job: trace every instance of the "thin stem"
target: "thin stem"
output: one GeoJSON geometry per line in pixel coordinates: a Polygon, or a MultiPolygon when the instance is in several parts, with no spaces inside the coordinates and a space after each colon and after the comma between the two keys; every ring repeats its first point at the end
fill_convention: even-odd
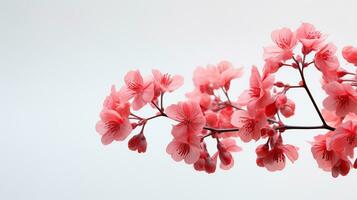
{"type": "Polygon", "coordinates": [[[156,108],[157,108],[160,113],[161,113],[161,110],[158,106],[153,100],[152,103],[156,108]]]}
{"type": "Polygon", "coordinates": [[[229,102],[230,105],[232,105],[231,101],[228,94],[226,90],[222,87],[223,88],[221,88],[226,97],[228,102],[229,102]]]}
{"type": "Polygon", "coordinates": [[[310,129],[323,129],[334,130],[334,128],[329,126],[322,125],[318,126],[295,126],[289,125],[285,125],[283,126],[278,127],[274,128],[277,130],[281,130],[284,129],[282,130],[295,129],[299,129],[303,130],[310,129]]]}
{"type": "Polygon", "coordinates": [[[320,110],[317,105],[317,104],[314,99],[311,92],[306,83],[305,77],[304,74],[304,63],[302,64],[303,66],[301,67],[299,62],[293,57],[293,58],[298,66],[298,68],[303,84],[303,86],[309,97],[315,109],[318,114],[319,117],[323,124],[323,127],[329,130],[335,130],[335,128],[329,126],[326,122],[320,111],[320,110]]]}
{"type": "Polygon", "coordinates": [[[138,116],[133,113],[130,113],[130,115],[140,120],[143,120],[144,118],[138,116]]]}
{"type": "Polygon", "coordinates": [[[159,109],[162,114],[164,110],[163,102],[164,92],[161,94],[160,101],[160,105],[161,103],[160,108],[161,109],[159,109]]]}

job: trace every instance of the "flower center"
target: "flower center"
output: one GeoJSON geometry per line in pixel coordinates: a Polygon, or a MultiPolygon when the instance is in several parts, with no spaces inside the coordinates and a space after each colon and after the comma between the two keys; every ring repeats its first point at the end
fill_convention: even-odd
{"type": "Polygon", "coordinates": [[[188,154],[190,150],[190,146],[189,145],[185,143],[181,143],[178,147],[177,149],[177,153],[181,156],[183,157],[187,155],[188,154]]]}

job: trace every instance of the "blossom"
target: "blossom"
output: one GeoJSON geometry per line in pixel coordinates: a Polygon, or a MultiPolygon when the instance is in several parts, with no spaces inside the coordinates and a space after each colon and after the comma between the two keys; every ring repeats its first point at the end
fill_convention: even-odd
{"type": "Polygon", "coordinates": [[[330,130],[327,134],[323,135],[319,135],[314,137],[314,141],[310,144],[312,144],[311,151],[315,160],[316,160],[319,167],[325,171],[331,171],[332,168],[337,162],[340,158],[336,152],[332,150],[327,148],[327,141],[326,143],[327,138],[332,136],[333,132],[331,131],[330,130]]]}
{"type": "Polygon", "coordinates": [[[200,151],[201,153],[200,144],[200,137],[197,136],[197,134],[186,134],[188,135],[178,137],[174,137],[174,138],[168,145],[166,149],[166,152],[171,155],[171,156],[174,160],[178,162],[182,160],[183,160],[188,164],[192,164],[196,162],[200,157],[200,151]]]}
{"type": "Polygon", "coordinates": [[[274,83],[274,78],[272,75],[268,75],[263,77],[261,77],[256,67],[254,66],[253,65],[251,72],[250,80],[249,85],[250,83],[250,89],[243,92],[239,98],[238,102],[242,105],[247,105],[248,103],[248,108],[260,108],[265,106],[272,101],[271,95],[270,94],[270,90],[272,87],[274,83]]]}
{"type": "Polygon", "coordinates": [[[323,104],[325,108],[326,109],[330,111],[335,111],[336,115],[340,117],[342,117],[351,112],[357,113],[357,94],[355,90],[353,89],[351,85],[347,84],[339,83],[335,81],[324,85],[324,87],[323,87],[325,91],[329,96],[328,97],[324,99],[323,104]]]}
{"type": "Polygon", "coordinates": [[[315,28],[312,24],[306,23],[302,23],[300,27],[297,30],[297,36],[298,40],[302,43],[303,47],[303,53],[306,54],[310,53],[312,51],[316,51],[320,49],[323,45],[324,42],[326,38],[326,36],[315,29],[315,28]]]}
{"type": "Polygon", "coordinates": [[[355,64],[353,65],[357,66],[357,47],[347,46],[343,48],[342,53],[343,56],[345,60],[352,64],[355,64]]]}
{"type": "Polygon", "coordinates": [[[130,104],[129,102],[124,100],[122,97],[121,93],[116,91],[114,84],[111,88],[111,92],[109,96],[107,96],[103,104],[104,109],[113,110],[117,112],[122,118],[126,118],[129,116],[130,112],[130,104]]]}
{"type": "Polygon", "coordinates": [[[128,119],[129,118],[124,118],[117,112],[113,110],[105,109],[100,114],[101,119],[96,125],[96,131],[102,136],[101,140],[104,145],[107,145],[111,143],[115,140],[116,141],[123,141],[129,135],[132,130],[132,128],[131,124],[128,119]]]}
{"type": "Polygon", "coordinates": [[[328,144],[331,139],[331,137],[335,134],[333,131],[329,131],[327,134],[314,137],[314,142],[310,143],[312,144],[311,151],[315,160],[316,160],[319,167],[325,171],[331,171],[332,177],[336,177],[340,174],[344,176],[347,175],[350,169],[350,163],[346,156],[336,151],[332,148],[329,146],[332,146],[328,144]]]}
{"type": "Polygon", "coordinates": [[[247,142],[251,141],[253,138],[256,142],[261,136],[261,130],[267,123],[265,114],[261,111],[259,112],[255,112],[251,110],[248,109],[248,111],[240,110],[235,111],[232,116],[231,119],[231,124],[235,126],[235,127],[239,127],[239,129],[238,133],[242,141],[247,142]]]}
{"type": "Polygon", "coordinates": [[[285,168],[286,160],[286,156],[292,163],[295,162],[298,158],[298,151],[297,153],[298,148],[292,145],[286,144],[282,144],[281,138],[277,140],[272,146],[270,150],[268,144],[264,144],[257,147],[256,151],[257,157],[257,162],[258,166],[263,167],[264,167],[269,171],[276,171],[281,170],[285,168]]]}
{"type": "Polygon", "coordinates": [[[327,109],[323,109],[322,108],[321,113],[325,120],[330,126],[335,127],[341,124],[342,122],[342,118],[337,116],[334,112],[326,110],[327,109]]]}
{"type": "Polygon", "coordinates": [[[120,92],[123,96],[123,98],[129,100],[134,97],[134,99],[132,103],[132,107],[135,111],[140,109],[148,103],[152,101],[154,96],[154,85],[151,80],[144,80],[139,71],[137,70],[135,71],[129,71],[126,75],[124,80],[126,85],[121,88],[120,92]]]}
{"type": "Polygon", "coordinates": [[[154,79],[154,83],[160,88],[161,92],[171,92],[182,86],[184,80],[182,76],[178,75],[176,75],[172,76],[168,74],[163,74],[158,70],[152,70],[152,72],[154,79]]]}
{"type": "Polygon", "coordinates": [[[238,152],[242,150],[238,145],[237,147],[235,140],[231,139],[224,139],[217,144],[218,153],[217,151],[213,157],[217,157],[218,156],[221,162],[220,167],[222,169],[227,170],[234,166],[234,160],[231,153],[234,152],[238,152]]]}
{"type": "Polygon", "coordinates": [[[272,39],[275,43],[275,45],[267,47],[264,48],[264,58],[266,61],[269,60],[277,62],[285,61],[293,57],[293,49],[296,45],[297,43],[296,34],[293,32],[288,28],[283,28],[273,31],[271,35],[272,39]]]}
{"type": "Polygon", "coordinates": [[[227,61],[223,61],[217,64],[217,66],[213,65],[209,65],[205,68],[201,67],[197,67],[194,72],[194,74],[193,81],[196,87],[196,88],[200,89],[200,91],[204,93],[213,94],[213,90],[223,87],[227,90],[229,89],[231,80],[241,77],[243,72],[243,68],[234,68],[232,64],[227,61]]]}
{"type": "Polygon", "coordinates": [[[295,104],[292,100],[288,99],[287,98],[287,102],[279,107],[278,108],[282,115],[288,118],[288,117],[292,117],[290,116],[294,115],[295,111],[295,104]]]}
{"type": "Polygon", "coordinates": [[[202,130],[205,124],[205,118],[198,103],[193,101],[186,101],[184,102],[179,102],[178,104],[174,104],[170,106],[165,109],[167,116],[172,119],[179,122],[179,124],[175,125],[172,129],[172,135],[175,137],[179,137],[188,134],[195,133],[200,133],[202,130]]]}
{"type": "Polygon", "coordinates": [[[331,43],[328,43],[318,51],[315,55],[315,66],[324,74],[328,74],[329,72],[336,73],[336,71],[339,67],[339,62],[337,56],[335,55],[336,51],[336,46],[331,43]]]}
{"type": "Polygon", "coordinates": [[[330,148],[337,152],[338,152],[343,155],[348,156],[352,158],[354,157],[354,148],[357,147],[357,123],[356,121],[352,121],[348,121],[343,123],[339,126],[336,129],[334,133],[328,140],[328,144],[330,148]]]}

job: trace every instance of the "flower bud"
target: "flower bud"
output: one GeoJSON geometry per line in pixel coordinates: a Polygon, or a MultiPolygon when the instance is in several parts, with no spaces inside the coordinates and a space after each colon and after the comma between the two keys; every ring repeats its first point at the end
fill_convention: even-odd
{"type": "Polygon", "coordinates": [[[205,171],[208,173],[214,173],[216,169],[216,163],[211,157],[207,157],[206,159],[205,166],[205,171]]]}
{"type": "Polygon", "coordinates": [[[139,133],[138,135],[134,135],[129,141],[128,144],[128,148],[133,151],[138,151],[138,153],[142,153],[146,152],[147,144],[146,139],[143,133],[139,133]]]}

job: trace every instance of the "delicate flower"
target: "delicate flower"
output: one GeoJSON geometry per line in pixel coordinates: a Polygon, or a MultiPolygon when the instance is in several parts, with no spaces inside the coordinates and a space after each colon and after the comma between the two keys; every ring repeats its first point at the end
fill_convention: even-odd
{"type": "Polygon", "coordinates": [[[323,101],[323,104],[326,109],[330,111],[335,111],[337,116],[342,117],[351,112],[357,113],[357,94],[355,90],[353,89],[351,85],[339,83],[337,82],[332,82],[327,84],[323,87],[325,91],[329,96],[323,101]]]}
{"type": "Polygon", "coordinates": [[[271,46],[264,48],[264,58],[266,61],[269,60],[277,62],[280,62],[285,61],[293,57],[293,48],[296,46],[297,42],[296,36],[294,32],[287,28],[281,28],[283,29],[279,29],[272,32],[271,36],[276,45],[271,46]]]}
{"type": "Polygon", "coordinates": [[[352,158],[354,157],[354,148],[357,147],[357,122],[355,121],[348,121],[341,124],[341,125],[337,127],[334,133],[328,140],[328,144],[330,148],[337,152],[338,152],[343,155],[348,156],[352,158]]]}
{"type": "Polygon", "coordinates": [[[337,116],[335,113],[336,112],[332,112],[325,109],[323,109],[322,108],[321,113],[325,120],[330,126],[335,127],[341,124],[342,122],[342,118],[337,116]]]}
{"type": "Polygon", "coordinates": [[[140,109],[148,103],[152,101],[154,96],[154,85],[151,80],[147,80],[145,81],[138,70],[134,71],[130,71],[126,74],[125,79],[126,86],[122,87],[120,92],[124,99],[131,100],[129,99],[134,98],[133,103],[132,101],[132,106],[134,110],[138,110],[140,109]]]}
{"type": "Polygon", "coordinates": [[[158,70],[152,70],[152,72],[154,79],[155,84],[160,88],[161,92],[171,92],[177,89],[183,85],[184,80],[182,76],[178,75],[176,75],[172,76],[168,74],[164,74],[164,75],[158,70]]]}
{"type": "Polygon", "coordinates": [[[127,118],[123,118],[120,114],[113,110],[104,109],[101,113],[100,115],[101,119],[96,125],[96,131],[102,136],[101,140],[104,145],[111,144],[114,140],[118,141],[122,141],[129,135],[132,130],[132,128],[131,124],[127,118]]]}
{"type": "Polygon", "coordinates": [[[174,160],[178,162],[182,160],[183,160],[188,164],[192,164],[196,162],[200,157],[201,150],[200,147],[200,137],[197,136],[197,134],[187,134],[186,136],[174,137],[174,138],[169,144],[166,149],[166,152],[171,155],[171,156],[174,160]]]}
{"type": "Polygon", "coordinates": [[[219,79],[219,85],[220,87],[224,87],[227,90],[229,90],[231,81],[234,79],[241,77],[243,73],[243,69],[242,67],[238,68],[234,68],[232,64],[230,62],[226,61],[223,61],[219,63],[217,67],[219,71],[220,74],[219,79]]]}
{"type": "Polygon", "coordinates": [[[316,51],[320,49],[323,45],[324,42],[326,38],[326,36],[317,31],[313,25],[308,23],[302,23],[302,24],[297,30],[297,37],[299,41],[303,44],[303,53],[306,54],[310,53],[312,51],[316,51]]]}
{"type": "Polygon", "coordinates": [[[265,106],[270,103],[271,103],[272,99],[270,94],[270,90],[272,87],[274,83],[274,78],[272,75],[268,75],[262,78],[259,73],[256,67],[254,66],[253,66],[251,71],[250,82],[250,89],[243,92],[241,96],[239,98],[239,104],[243,105],[247,105],[248,103],[248,108],[261,108],[265,106]]]}
{"type": "Polygon", "coordinates": [[[222,169],[227,170],[233,167],[234,163],[234,160],[231,153],[234,152],[238,152],[242,150],[238,145],[237,147],[235,140],[231,139],[225,139],[221,141],[220,141],[217,145],[218,152],[212,157],[214,157],[218,156],[221,162],[220,167],[222,169]]]}
{"type": "Polygon", "coordinates": [[[255,112],[250,110],[246,111],[242,110],[238,110],[233,113],[233,114],[231,118],[231,124],[235,126],[235,127],[239,127],[239,129],[238,133],[242,141],[246,142],[250,142],[253,138],[256,142],[261,136],[261,130],[267,123],[265,114],[261,111],[259,112],[255,112]]]}
{"type": "Polygon", "coordinates": [[[271,172],[281,170],[285,168],[286,161],[286,157],[289,157],[288,158],[292,163],[298,159],[298,151],[297,153],[298,148],[292,145],[286,144],[282,144],[282,141],[280,137],[279,137],[278,141],[271,145],[272,146],[270,150],[268,144],[259,145],[256,151],[258,157],[257,160],[257,165],[261,167],[264,167],[271,172]]]}
{"type": "Polygon", "coordinates": [[[135,135],[129,140],[128,145],[129,149],[133,151],[138,151],[138,153],[142,153],[146,152],[147,146],[147,142],[145,137],[143,133],[139,133],[138,135],[135,135]]]}
{"type": "Polygon", "coordinates": [[[325,171],[331,171],[332,168],[337,162],[340,158],[336,152],[332,150],[327,148],[327,143],[326,141],[329,136],[330,138],[333,133],[332,131],[331,131],[324,135],[319,135],[314,137],[314,142],[310,143],[312,144],[311,151],[315,160],[316,160],[319,167],[325,171]]]}
{"type": "Polygon", "coordinates": [[[165,110],[168,117],[179,122],[179,124],[175,125],[172,130],[172,135],[175,137],[179,137],[185,135],[189,133],[196,133],[196,134],[201,132],[205,124],[205,119],[203,115],[200,107],[198,103],[193,101],[186,101],[184,102],[180,102],[177,104],[172,105],[166,108],[165,110]]]}
{"type": "Polygon", "coordinates": [[[197,67],[195,71],[194,70],[194,75],[193,80],[196,87],[196,88],[200,89],[200,91],[204,93],[213,94],[213,90],[223,87],[227,90],[229,89],[231,80],[242,76],[243,70],[243,68],[233,68],[232,64],[230,62],[226,61],[221,61],[217,66],[213,65],[209,65],[205,68],[201,67],[197,67]]]}
{"type": "Polygon", "coordinates": [[[342,53],[343,56],[345,60],[352,64],[355,64],[353,65],[357,66],[357,47],[347,46],[343,48],[342,53]]]}
{"type": "Polygon", "coordinates": [[[288,118],[289,117],[293,116],[295,112],[295,103],[291,100],[289,99],[288,98],[286,103],[279,106],[278,108],[281,113],[283,116],[288,118]]]}
{"type": "Polygon", "coordinates": [[[336,51],[336,46],[331,43],[328,43],[328,44],[321,48],[315,55],[315,66],[324,74],[328,74],[329,72],[336,73],[336,71],[339,67],[339,62],[337,56],[335,55],[336,51]]]}
{"type": "Polygon", "coordinates": [[[104,109],[113,110],[115,110],[122,118],[126,118],[129,116],[130,112],[130,103],[126,101],[123,100],[122,97],[121,93],[116,91],[114,84],[111,89],[111,94],[108,96],[106,98],[103,105],[104,109]]]}
{"type": "Polygon", "coordinates": [[[207,110],[211,107],[212,101],[212,100],[209,94],[206,93],[202,93],[200,90],[196,88],[195,90],[189,93],[186,93],[186,97],[190,100],[199,103],[200,106],[203,111],[207,110]]]}

